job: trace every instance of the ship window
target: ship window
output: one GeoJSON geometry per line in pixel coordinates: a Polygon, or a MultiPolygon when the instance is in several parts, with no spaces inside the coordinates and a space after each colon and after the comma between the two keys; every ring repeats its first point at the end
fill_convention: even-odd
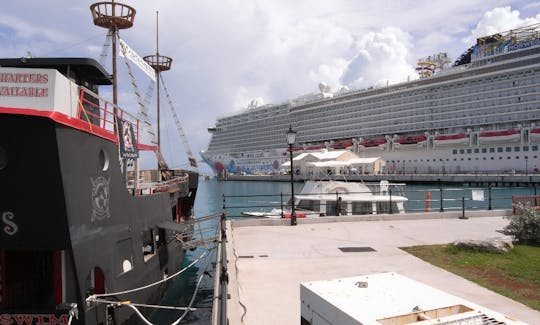
{"type": "Polygon", "coordinates": [[[472,153],[472,149],[467,149],[467,153],[469,154],[472,153]]]}
{"type": "Polygon", "coordinates": [[[532,147],[532,151],[538,151],[538,146],[537,145],[533,145],[532,147]]]}
{"type": "Polygon", "coordinates": [[[117,242],[116,247],[116,252],[117,256],[116,257],[115,270],[118,275],[121,275],[128,272],[133,268],[133,260],[131,252],[132,252],[132,242],[131,237],[117,242]]]}
{"type": "Polygon", "coordinates": [[[457,154],[457,149],[454,149],[452,152],[452,154],[457,154]]]}
{"type": "Polygon", "coordinates": [[[337,206],[335,201],[326,201],[326,215],[331,216],[336,215],[336,212],[337,206]]]}
{"type": "Polygon", "coordinates": [[[486,160],[486,157],[483,157],[483,160],[486,160]]]}
{"type": "Polygon", "coordinates": [[[482,148],[482,153],[486,153],[487,151],[487,149],[486,148],[482,148]]]}
{"type": "Polygon", "coordinates": [[[520,150],[520,147],[514,147],[514,151],[517,152],[521,151],[520,150]]]}
{"type": "Polygon", "coordinates": [[[297,206],[298,209],[313,211],[318,212],[320,211],[320,201],[316,200],[300,200],[300,201],[297,206]]]}
{"type": "Polygon", "coordinates": [[[353,202],[352,205],[352,213],[353,215],[372,214],[372,203],[370,202],[353,202]]]}
{"type": "Polygon", "coordinates": [[[457,161],[457,158],[452,159],[455,161],[457,161]]]}
{"type": "Polygon", "coordinates": [[[495,151],[495,148],[489,148],[489,152],[492,153],[496,152],[495,151]]]}
{"type": "Polygon", "coordinates": [[[464,149],[460,149],[459,152],[460,154],[464,154],[465,153],[464,149]]]}
{"type": "Polygon", "coordinates": [[[474,151],[474,153],[479,153],[479,149],[477,148],[475,148],[474,151]]]}
{"type": "Polygon", "coordinates": [[[146,229],[141,232],[142,249],[143,255],[143,257],[145,262],[149,260],[151,257],[155,256],[155,249],[154,236],[153,229],[146,229]]]}
{"type": "Polygon", "coordinates": [[[497,150],[497,152],[503,152],[504,149],[502,147],[498,147],[497,150]]]}
{"type": "Polygon", "coordinates": [[[490,157],[491,160],[494,160],[494,157],[490,157]]]}
{"type": "Polygon", "coordinates": [[[506,152],[511,152],[512,150],[512,148],[510,147],[506,147],[506,152]]]}
{"type": "Polygon", "coordinates": [[[523,149],[523,151],[529,151],[529,146],[524,146],[523,149]]]}
{"type": "Polygon", "coordinates": [[[507,159],[510,160],[511,158],[512,157],[508,156],[507,159]]]}

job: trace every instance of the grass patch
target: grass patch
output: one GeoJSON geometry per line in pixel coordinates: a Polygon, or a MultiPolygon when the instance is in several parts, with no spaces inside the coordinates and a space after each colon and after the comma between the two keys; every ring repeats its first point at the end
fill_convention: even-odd
{"type": "Polygon", "coordinates": [[[540,247],[521,245],[517,245],[507,254],[480,252],[470,249],[453,247],[450,243],[449,245],[430,245],[401,248],[409,253],[434,265],[456,274],[500,294],[522,303],[540,312],[540,247]]]}

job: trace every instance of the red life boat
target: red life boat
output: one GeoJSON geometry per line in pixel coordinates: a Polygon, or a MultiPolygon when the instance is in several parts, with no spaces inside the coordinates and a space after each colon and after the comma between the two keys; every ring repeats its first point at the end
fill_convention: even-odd
{"type": "Polygon", "coordinates": [[[382,138],[372,138],[374,139],[369,139],[362,142],[360,144],[365,147],[374,147],[386,144],[386,139],[382,138]]]}
{"type": "Polygon", "coordinates": [[[353,144],[352,140],[339,140],[341,141],[336,141],[335,143],[331,145],[331,148],[336,149],[345,149],[352,146],[353,144]]]}
{"type": "Polygon", "coordinates": [[[510,130],[504,130],[488,131],[482,132],[479,134],[479,138],[480,142],[489,142],[506,141],[504,142],[511,141],[519,141],[520,139],[520,131],[512,129],[508,129],[510,130]]]}
{"type": "Polygon", "coordinates": [[[399,137],[396,143],[403,145],[412,144],[416,144],[420,142],[426,141],[426,136],[422,135],[405,135],[407,136],[403,136],[399,137]]]}
{"type": "Polygon", "coordinates": [[[469,135],[465,133],[459,133],[455,134],[450,134],[438,135],[434,137],[434,145],[437,146],[453,145],[462,144],[467,144],[469,141],[469,135]]]}

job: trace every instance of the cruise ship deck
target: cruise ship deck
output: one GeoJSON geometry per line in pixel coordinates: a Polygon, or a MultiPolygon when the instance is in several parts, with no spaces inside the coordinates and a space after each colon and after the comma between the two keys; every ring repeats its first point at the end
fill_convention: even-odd
{"type": "MultiPolygon", "coordinates": [[[[299,219],[297,227],[288,225],[288,220],[239,220],[227,221],[227,248],[229,278],[227,314],[230,324],[299,324],[301,317],[300,282],[317,281],[387,272],[395,272],[445,292],[502,314],[511,319],[530,324],[539,324],[540,312],[477,285],[454,274],[438,268],[403,251],[398,247],[449,243],[458,239],[479,239],[501,235],[497,231],[503,228],[509,220],[503,217],[511,212],[504,210],[489,211],[477,211],[468,213],[469,219],[459,219],[459,213],[453,212],[444,213],[395,215],[371,217],[328,217],[317,219],[299,219]],[[341,252],[340,247],[365,247],[366,252],[341,252]]],[[[416,305],[412,300],[411,308],[416,305]]]]}

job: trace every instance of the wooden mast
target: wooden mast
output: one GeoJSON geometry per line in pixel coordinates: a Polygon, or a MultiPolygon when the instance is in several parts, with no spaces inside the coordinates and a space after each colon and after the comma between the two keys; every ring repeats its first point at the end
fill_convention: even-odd
{"type": "Polygon", "coordinates": [[[113,0],[109,2],[98,2],[91,5],[90,8],[93,18],[94,24],[100,27],[107,28],[111,34],[112,38],[112,53],[113,93],[114,113],[115,119],[119,110],[117,108],[118,102],[117,75],[117,44],[118,32],[120,29],[124,29],[132,27],[136,11],[133,7],[121,3],[117,3],[113,0]]]}
{"type": "MultiPolygon", "coordinates": [[[[159,50],[159,13],[160,12],[156,11],[156,54],[143,57],[143,58],[155,71],[157,82],[157,143],[158,151],[160,156],[163,161],[161,163],[166,165],[161,155],[160,142],[161,144],[160,137],[161,132],[160,125],[160,79],[161,79],[160,75],[162,71],[166,71],[170,70],[172,63],[172,58],[165,56],[160,55],[159,50]]],[[[158,168],[164,168],[161,166],[159,166],[160,162],[158,162],[158,168]]]]}

